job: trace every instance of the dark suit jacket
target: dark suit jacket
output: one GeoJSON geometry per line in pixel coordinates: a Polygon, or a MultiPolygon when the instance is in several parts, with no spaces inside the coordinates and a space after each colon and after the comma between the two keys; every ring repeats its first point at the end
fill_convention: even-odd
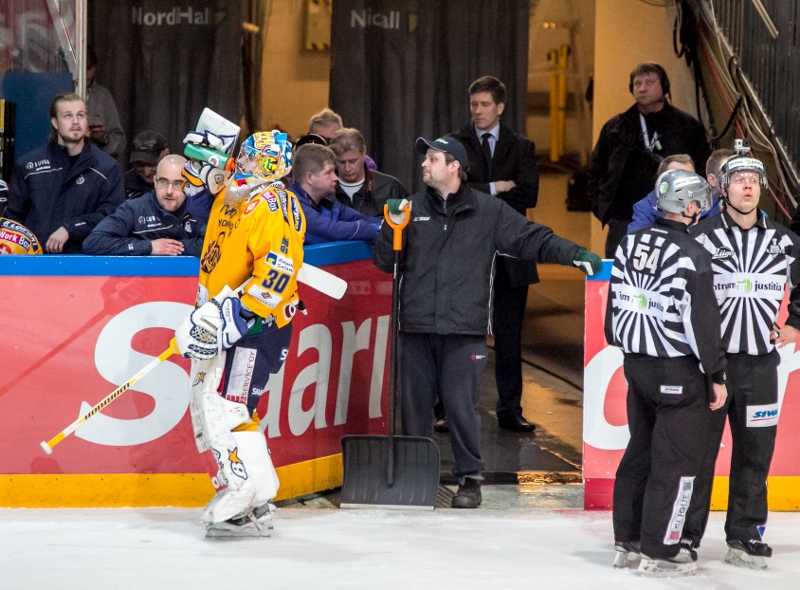
{"type": "MultiPolygon", "coordinates": [[[[491,175],[488,174],[483,162],[480,139],[476,135],[474,125],[470,123],[454,135],[465,146],[469,159],[469,167],[467,171],[468,183],[471,188],[489,194],[490,190],[489,183],[501,180],[513,180],[517,186],[509,191],[500,193],[496,195],[521,214],[525,216],[527,208],[533,208],[537,205],[539,181],[534,142],[518,135],[501,122],[498,140],[492,158],[491,175]]],[[[538,275],[535,262],[501,258],[500,265],[504,263],[513,287],[538,283],[538,275]]]]}

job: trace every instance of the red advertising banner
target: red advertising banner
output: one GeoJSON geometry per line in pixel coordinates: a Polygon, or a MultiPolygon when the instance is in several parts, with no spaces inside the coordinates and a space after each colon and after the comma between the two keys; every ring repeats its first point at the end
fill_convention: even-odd
{"type": "MultiPolygon", "coordinates": [[[[617,347],[609,346],[604,337],[604,327],[611,263],[605,260],[604,271],[594,280],[586,280],[584,398],[583,473],[585,484],[585,509],[610,509],[612,505],[613,482],[618,465],[629,440],[626,405],[627,385],[622,367],[624,354],[617,347]]],[[[778,371],[779,387],[779,422],[775,452],[771,466],[770,477],[800,477],[800,460],[792,451],[800,446],[800,371],[800,351],[796,344],[779,349],[781,361],[778,371]]],[[[726,427],[716,468],[716,476],[728,476],[731,454],[730,430],[726,427]]],[[[779,324],[783,324],[788,314],[785,297],[779,316],[779,324]]],[[[770,505],[772,509],[778,497],[771,486],[770,493],[770,505]]]]}
{"type": "MultiPolygon", "coordinates": [[[[0,276],[0,367],[0,472],[4,474],[131,474],[198,473],[205,471],[194,443],[188,411],[189,393],[188,360],[174,355],[56,447],[51,457],[44,454],[38,443],[51,438],[165,350],[175,330],[192,309],[197,284],[196,277],[141,276],[0,276]]],[[[301,284],[301,295],[309,314],[295,316],[291,348],[282,372],[272,377],[257,407],[276,467],[341,453],[340,438],[347,433],[386,433],[390,317],[392,277],[377,270],[369,259],[325,267],[349,283],[347,294],[339,302],[301,284]]]]}

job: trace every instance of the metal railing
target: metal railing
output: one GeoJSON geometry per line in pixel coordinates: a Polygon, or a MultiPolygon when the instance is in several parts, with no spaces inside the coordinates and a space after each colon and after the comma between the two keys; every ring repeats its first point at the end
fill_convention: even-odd
{"type": "Polygon", "coordinates": [[[717,23],[735,53],[740,68],[755,92],[767,118],[772,124],[772,130],[793,166],[800,162],[800,107],[795,99],[800,89],[800,49],[798,42],[797,20],[800,15],[800,0],[712,0],[717,23]]]}

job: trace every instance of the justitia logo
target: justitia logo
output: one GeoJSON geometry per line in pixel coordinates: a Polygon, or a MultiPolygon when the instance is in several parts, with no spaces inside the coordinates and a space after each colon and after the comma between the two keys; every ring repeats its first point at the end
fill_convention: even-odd
{"type": "Polygon", "coordinates": [[[633,299],[637,301],[638,301],[638,305],[639,309],[644,309],[647,307],[648,301],[646,296],[644,295],[638,295],[631,298],[633,299]]]}
{"type": "Polygon", "coordinates": [[[741,287],[745,294],[749,294],[752,290],[752,282],[751,280],[746,278],[737,282],[737,286],[741,287]]]}

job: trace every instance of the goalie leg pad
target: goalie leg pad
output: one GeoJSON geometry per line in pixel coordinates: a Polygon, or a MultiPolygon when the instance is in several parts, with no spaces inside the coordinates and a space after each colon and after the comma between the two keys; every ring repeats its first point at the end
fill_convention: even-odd
{"type": "MultiPolygon", "coordinates": [[[[191,412],[197,445],[201,452],[210,449],[219,468],[215,478],[219,487],[226,486],[209,504],[204,511],[202,519],[207,523],[222,522],[247,509],[252,503],[256,489],[255,483],[249,472],[250,468],[249,460],[246,464],[240,456],[239,443],[230,430],[250,422],[250,414],[244,405],[222,399],[213,384],[219,383],[219,378],[212,374],[207,383],[203,380],[193,386],[191,400],[191,412]]],[[[217,365],[211,364],[214,359],[207,361],[215,371],[224,365],[225,359],[217,359],[217,365]]],[[[249,445],[251,441],[245,440],[245,446],[249,445]]]]}
{"type": "Polygon", "coordinates": [[[236,442],[239,453],[239,457],[247,467],[249,471],[248,475],[255,488],[255,493],[251,505],[254,507],[269,503],[275,498],[279,487],[279,480],[268,450],[265,435],[257,430],[252,431],[233,432],[233,437],[236,442]]]}

